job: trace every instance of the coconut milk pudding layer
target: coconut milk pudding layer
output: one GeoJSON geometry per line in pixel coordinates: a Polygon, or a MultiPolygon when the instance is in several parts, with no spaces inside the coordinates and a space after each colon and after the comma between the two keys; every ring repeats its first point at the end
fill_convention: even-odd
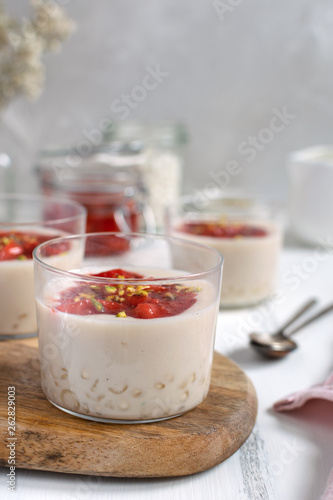
{"type": "MultiPolygon", "coordinates": [[[[36,313],[33,270],[32,252],[35,247],[41,243],[60,235],[60,232],[55,232],[49,229],[38,229],[34,227],[25,231],[12,229],[5,232],[0,230],[0,335],[11,335],[26,334],[37,331],[36,313]]],[[[60,254],[66,250],[63,244],[53,248],[54,255],[60,254]]]]}
{"type": "MultiPolygon", "coordinates": [[[[50,281],[45,291],[42,302],[37,300],[42,387],[47,399],[58,407],[73,414],[94,420],[139,422],[164,419],[181,414],[195,407],[205,399],[209,389],[218,304],[213,286],[207,281],[197,279],[156,285],[147,278],[147,285],[141,280],[139,285],[117,284],[120,279],[177,276],[179,271],[151,269],[118,269],[93,271],[94,276],[110,278],[108,282],[77,281],[72,287],[60,277],[50,281]]],[[[73,272],[92,275],[91,269],[83,269],[73,272]]]]}
{"type": "Polygon", "coordinates": [[[282,242],[282,234],[280,226],[264,221],[247,221],[228,222],[222,221],[195,221],[179,224],[172,232],[173,236],[185,237],[190,240],[206,244],[220,251],[224,258],[224,269],[220,303],[222,307],[234,307],[258,303],[268,297],[274,290],[277,271],[278,259],[282,242]]]}

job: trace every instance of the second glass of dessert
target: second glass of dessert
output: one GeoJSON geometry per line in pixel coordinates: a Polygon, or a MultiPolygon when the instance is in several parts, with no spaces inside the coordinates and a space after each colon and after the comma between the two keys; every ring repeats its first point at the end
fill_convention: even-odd
{"type": "Polygon", "coordinates": [[[218,314],[223,256],[216,250],[207,246],[181,239],[156,235],[113,233],[96,233],[66,237],[44,243],[34,250],[37,309],[42,388],[48,400],[60,409],[73,415],[97,421],[127,423],[149,422],[178,416],[194,408],[204,400],[209,390],[216,324],[218,314]],[[55,265],[51,257],[60,243],[67,249],[55,265]],[[76,255],[76,261],[67,259],[69,254],[76,255]]]}
{"type": "MultiPolygon", "coordinates": [[[[46,196],[13,194],[0,194],[0,340],[36,336],[37,330],[32,253],[34,248],[41,243],[61,235],[84,232],[86,220],[86,210],[80,205],[71,201],[54,199],[46,196]]],[[[54,261],[67,249],[61,245],[53,246],[53,257],[54,261]]]]}
{"type": "Polygon", "coordinates": [[[166,224],[168,234],[184,238],[209,245],[222,253],[224,258],[224,271],[220,302],[221,306],[227,308],[252,306],[269,297],[272,293],[276,284],[279,256],[282,243],[282,233],[280,217],[280,212],[275,204],[245,193],[237,193],[231,194],[220,192],[212,198],[193,196],[184,196],[168,207],[166,211],[166,224]]]}

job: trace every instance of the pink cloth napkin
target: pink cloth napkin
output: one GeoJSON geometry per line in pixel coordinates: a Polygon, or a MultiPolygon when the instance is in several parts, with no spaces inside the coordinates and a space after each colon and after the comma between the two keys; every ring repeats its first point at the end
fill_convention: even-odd
{"type": "MultiPolygon", "coordinates": [[[[283,399],[275,403],[273,407],[276,411],[289,411],[301,407],[310,399],[325,399],[333,402],[333,372],[323,383],[312,387],[311,388],[294,393],[283,399]]],[[[322,500],[333,500],[333,468],[328,479],[325,491],[322,500]]]]}

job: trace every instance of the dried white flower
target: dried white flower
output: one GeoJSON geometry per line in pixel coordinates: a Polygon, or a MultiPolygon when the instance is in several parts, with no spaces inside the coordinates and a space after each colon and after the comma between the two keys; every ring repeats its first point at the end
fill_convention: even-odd
{"type": "Polygon", "coordinates": [[[66,17],[64,10],[53,0],[31,0],[34,12],[31,20],[24,19],[20,22],[5,13],[4,8],[0,4],[0,108],[4,107],[14,96],[23,95],[30,99],[37,98],[43,87],[45,76],[45,70],[42,58],[44,52],[58,50],[63,42],[74,29],[74,23],[66,17]]]}

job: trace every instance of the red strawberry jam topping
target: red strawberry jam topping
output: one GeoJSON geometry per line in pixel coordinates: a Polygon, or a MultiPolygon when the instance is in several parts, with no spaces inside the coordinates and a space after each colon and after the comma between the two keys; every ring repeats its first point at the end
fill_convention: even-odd
{"type": "MultiPolygon", "coordinates": [[[[15,231],[11,232],[0,232],[0,261],[13,260],[17,259],[20,260],[32,259],[32,253],[35,247],[44,242],[56,237],[58,235],[51,234],[25,233],[15,231]]],[[[57,255],[67,250],[68,250],[68,243],[63,242],[57,245],[53,245],[52,248],[48,249],[48,256],[57,255]]]]}
{"type": "Polygon", "coordinates": [[[145,319],[168,317],[178,315],[190,308],[196,301],[197,294],[200,290],[196,287],[192,287],[175,284],[155,285],[151,284],[143,285],[141,280],[150,280],[141,275],[120,269],[114,269],[102,273],[89,275],[104,278],[110,278],[109,284],[83,282],[62,292],[60,296],[60,304],[55,309],[64,312],[77,315],[110,314],[119,317],[129,317],[145,319]],[[125,279],[141,279],[140,285],[127,285],[118,282],[125,279]]]}
{"type": "Polygon", "coordinates": [[[199,235],[204,236],[220,238],[227,238],[250,237],[262,237],[267,235],[267,231],[259,227],[242,224],[230,224],[215,222],[188,222],[181,227],[181,231],[186,233],[199,235]]]}

